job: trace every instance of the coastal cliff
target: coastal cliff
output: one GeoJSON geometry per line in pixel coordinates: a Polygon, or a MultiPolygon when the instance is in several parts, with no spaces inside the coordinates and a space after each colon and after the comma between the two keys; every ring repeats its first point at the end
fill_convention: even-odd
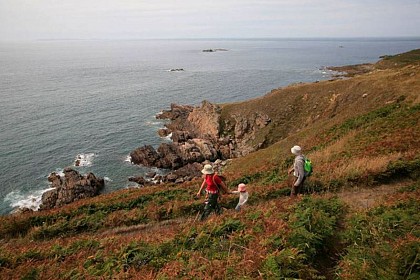
{"type": "Polygon", "coordinates": [[[250,145],[251,140],[254,140],[258,131],[268,125],[272,121],[267,115],[261,112],[257,112],[248,116],[244,116],[240,114],[232,115],[234,122],[222,120],[222,106],[203,101],[201,107],[195,107],[182,105],[172,104],[170,110],[164,111],[156,117],[160,119],[168,119],[172,121],[164,126],[167,128],[159,130],[158,134],[162,136],[170,136],[173,142],[161,144],[157,151],[149,145],[138,148],[130,154],[132,163],[163,168],[177,169],[188,164],[195,162],[214,161],[217,159],[223,160],[242,156],[254,151],[263,146],[263,142],[256,145],[250,145]]]}
{"type": "MultiPolygon", "coordinates": [[[[225,195],[221,203],[225,212],[202,222],[196,220],[204,202],[194,197],[202,180],[193,180],[176,184],[171,182],[148,188],[127,189],[80,200],[57,209],[0,217],[0,275],[6,279],[106,278],[125,279],[241,279],[245,278],[276,279],[417,279],[420,274],[419,253],[420,160],[420,49],[405,54],[384,57],[381,61],[368,67],[348,66],[353,71],[350,75],[316,83],[296,84],[274,90],[262,97],[237,103],[216,105],[205,102],[199,107],[172,105],[171,110],[163,112],[161,116],[172,120],[165,133],[173,133],[174,145],[168,145],[148,155],[160,164],[183,165],[183,157],[173,161],[162,158],[161,150],[182,149],[183,144],[200,140],[211,142],[218,156],[217,144],[223,139],[229,139],[231,159],[222,169],[230,190],[236,190],[239,183],[246,183],[250,199],[240,212],[233,210],[238,200],[237,196],[225,195]],[[291,178],[286,173],[293,161],[290,148],[298,143],[314,166],[314,173],[306,180],[302,196],[289,199],[291,178]],[[210,118],[198,121],[198,116],[210,118]]],[[[205,154],[198,145],[186,153],[187,158],[201,158],[205,154]]],[[[197,169],[203,163],[195,162],[197,169]]]]}
{"type": "Polygon", "coordinates": [[[212,161],[243,157],[261,149],[264,149],[280,141],[301,138],[296,141],[309,148],[320,141],[320,132],[332,128],[355,115],[367,114],[382,107],[402,102],[417,103],[419,98],[416,94],[419,67],[415,50],[403,56],[385,57],[377,63],[331,68],[343,74],[328,81],[304,84],[296,84],[273,90],[262,97],[241,102],[217,105],[204,100],[200,107],[172,104],[170,109],[163,112],[156,117],[170,120],[166,127],[159,131],[159,135],[171,135],[172,143],[162,144],[156,151],[150,146],[140,147],[131,153],[132,163],[176,170],[183,166],[196,162],[212,161]]]}

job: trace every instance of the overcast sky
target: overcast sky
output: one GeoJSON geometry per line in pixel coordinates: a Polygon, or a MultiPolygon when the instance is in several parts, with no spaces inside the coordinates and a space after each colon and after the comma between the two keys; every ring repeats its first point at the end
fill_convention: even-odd
{"type": "Polygon", "coordinates": [[[198,38],[287,37],[371,37],[420,36],[420,0],[250,0],[118,0],[0,0],[0,40],[51,39],[131,39],[154,38],[198,38]]]}

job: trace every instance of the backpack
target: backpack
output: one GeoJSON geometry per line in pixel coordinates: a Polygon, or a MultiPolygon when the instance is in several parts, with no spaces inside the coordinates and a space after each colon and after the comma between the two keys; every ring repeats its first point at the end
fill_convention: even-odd
{"type": "Polygon", "coordinates": [[[304,169],[305,177],[310,177],[313,172],[313,167],[310,159],[305,157],[304,160],[304,169]]]}
{"type": "Polygon", "coordinates": [[[214,173],[214,175],[212,177],[213,182],[217,187],[219,190],[219,192],[223,192],[224,194],[229,193],[228,189],[224,187],[225,186],[226,186],[226,178],[223,176],[216,173],[214,173]],[[224,184],[224,185],[220,185],[218,184],[214,181],[214,177],[217,175],[220,179],[224,184]]]}

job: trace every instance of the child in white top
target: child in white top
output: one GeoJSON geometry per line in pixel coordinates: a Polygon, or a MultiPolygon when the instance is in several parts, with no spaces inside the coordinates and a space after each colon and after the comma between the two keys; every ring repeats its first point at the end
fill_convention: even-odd
{"type": "Polygon", "coordinates": [[[238,194],[239,192],[239,201],[236,207],[235,208],[236,211],[240,211],[241,207],[247,202],[249,196],[247,191],[246,190],[246,185],[242,183],[238,185],[238,189],[237,191],[233,191],[230,193],[238,194]]]}

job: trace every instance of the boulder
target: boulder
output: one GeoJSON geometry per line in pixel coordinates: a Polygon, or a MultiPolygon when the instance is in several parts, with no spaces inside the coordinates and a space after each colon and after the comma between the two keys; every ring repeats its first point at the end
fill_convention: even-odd
{"type": "Polygon", "coordinates": [[[183,183],[183,182],[192,180],[194,178],[200,177],[203,166],[202,164],[195,162],[186,165],[176,170],[171,172],[163,177],[161,181],[166,182],[183,183]]]}
{"type": "Polygon", "coordinates": [[[140,185],[145,185],[146,183],[146,179],[145,181],[144,177],[140,176],[132,176],[128,178],[128,181],[134,182],[140,185]]]}
{"type": "Polygon", "coordinates": [[[158,130],[158,135],[161,137],[166,137],[171,133],[169,129],[167,128],[162,128],[158,130]]]}
{"type": "Polygon", "coordinates": [[[172,137],[171,137],[173,142],[178,143],[183,143],[193,138],[193,137],[190,132],[186,131],[175,131],[173,132],[172,133],[172,137]]]}
{"type": "Polygon", "coordinates": [[[155,177],[157,173],[153,171],[147,173],[144,175],[148,178],[154,178],[155,177]]]}
{"type": "Polygon", "coordinates": [[[64,171],[64,177],[62,178],[55,173],[51,173],[48,178],[51,183],[52,190],[45,192],[42,196],[40,210],[56,208],[84,198],[97,196],[104,187],[105,183],[103,178],[96,177],[93,173],[89,173],[83,176],[78,173],[77,171],[67,167],[64,171]]]}
{"type": "Polygon", "coordinates": [[[137,148],[137,149],[130,153],[130,155],[132,163],[136,164],[140,164],[146,166],[155,166],[159,167],[159,163],[160,157],[154,148],[150,145],[145,145],[145,146],[137,148]]]}
{"type": "Polygon", "coordinates": [[[141,186],[153,185],[154,183],[149,179],[150,180],[143,178],[145,177],[139,176],[132,176],[128,178],[129,181],[134,182],[141,186]]]}
{"type": "Polygon", "coordinates": [[[173,143],[162,143],[159,147],[157,152],[159,157],[159,162],[156,166],[160,168],[172,169],[176,169],[183,166],[183,160],[181,156],[180,157],[180,152],[177,145],[173,143]]]}

